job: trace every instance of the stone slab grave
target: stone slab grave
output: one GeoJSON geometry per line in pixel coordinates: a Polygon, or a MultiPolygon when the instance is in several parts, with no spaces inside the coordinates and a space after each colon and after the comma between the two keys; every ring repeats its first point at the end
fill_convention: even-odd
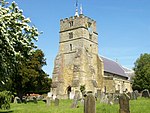
{"type": "Polygon", "coordinates": [[[101,95],[101,90],[97,90],[97,100],[100,101],[101,95]]]}
{"type": "Polygon", "coordinates": [[[50,97],[46,97],[46,102],[47,106],[50,106],[51,102],[51,98],[50,97]]]}
{"type": "Polygon", "coordinates": [[[71,108],[77,108],[78,106],[78,101],[80,98],[80,92],[79,91],[75,91],[75,93],[72,105],[71,104],[71,108]]]}
{"type": "Polygon", "coordinates": [[[108,104],[108,95],[104,93],[101,95],[101,99],[100,102],[103,103],[108,104]]]}
{"type": "Polygon", "coordinates": [[[78,106],[78,100],[77,99],[73,99],[73,104],[72,102],[71,108],[77,108],[78,106]]]}
{"type": "Polygon", "coordinates": [[[84,105],[84,113],[96,113],[96,105],[95,98],[92,94],[88,94],[85,98],[84,105]]]}
{"type": "Polygon", "coordinates": [[[127,94],[124,93],[120,95],[119,100],[119,104],[120,110],[119,108],[119,113],[130,113],[129,104],[129,99],[130,101],[129,97],[130,98],[127,94]]]}
{"type": "Polygon", "coordinates": [[[115,104],[119,104],[119,95],[118,94],[114,94],[113,97],[113,103],[115,104]]]}
{"type": "Polygon", "coordinates": [[[59,99],[57,98],[55,98],[55,106],[59,106],[59,99]]]}
{"type": "Polygon", "coordinates": [[[103,103],[105,97],[105,93],[102,92],[100,96],[100,102],[103,103]]]}
{"type": "Polygon", "coordinates": [[[137,96],[136,92],[132,92],[131,95],[131,100],[137,100],[137,96]]]}
{"type": "Polygon", "coordinates": [[[141,96],[140,95],[138,91],[139,90],[136,90],[134,91],[137,97],[141,96]]]}
{"type": "Polygon", "coordinates": [[[149,98],[150,98],[150,95],[149,90],[146,89],[142,91],[142,97],[149,98]]]}
{"type": "Polygon", "coordinates": [[[108,94],[108,103],[109,105],[113,105],[113,94],[108,94]]]}

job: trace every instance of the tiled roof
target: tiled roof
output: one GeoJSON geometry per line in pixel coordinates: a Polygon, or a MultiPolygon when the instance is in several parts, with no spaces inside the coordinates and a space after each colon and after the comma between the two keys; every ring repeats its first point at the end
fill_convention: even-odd
{"type": "Polygon", "coordinates": [[[104,66],[104,71],[107,72],[121,76],[126,77],[128,77],[126,73],[125,72],[125,71],[121,65],[114,61],[110,59],[106,58],[102,56],[99,57],[103,60],[104,66]]]}

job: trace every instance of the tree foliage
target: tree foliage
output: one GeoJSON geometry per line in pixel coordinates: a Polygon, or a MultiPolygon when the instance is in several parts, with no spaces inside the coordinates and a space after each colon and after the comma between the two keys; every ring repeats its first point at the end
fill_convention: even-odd
{"type": "Polygon", "coordinates": [[[2,91],[4,92],[0,92],[0,109],[10,109],[11,93],[8,91],[2,91]]]}
{"type": "Polygon", "coordinates": [[[10,5],[5,2],[5,0],[1,0],[0,3],[0,84],[1,86],[6,84],[9,80],[9,76],[13,74],[15,69],[14,70],[15,66],[19,64],[21,59],[30,55],[35,47],[33,40],[37,40],[37,36],[39,35],[38,29],[33,26],[31,26],[31,23],[29,18],[25,18],[23,14],[23,11],[19,9],[16,3],[14,2],[11,4],[10,5]]]}
{"type": "Polygon", "coordinates": [[[136,90],[134,89],[141,91],[145,89],[146,89],[150,90],[150,54],[146,53],[145,54],[141,54],[140,58],[137,59],[135,63],[134,72],[135,70],[135,75],[133,85],[133,89],[136,90]]]}
{"type": "Polygon", "coordinates": [[[40,50],[35,50],[36,48],[35,44],[33,42],[37,40],[39,33],[36,27],[32,26],[30,19],[25,17],[22,10],[20,10],[15,2],[12,2],[10,5],[3,0],[1,0],[0,3],[0,91],[5,90],[9,90],[16,93],[20,98],[24,94],[30,92],[47,92],[51,89],[50,88],[51,79],[49,79],[47,74],[43,71],[42,66],[46,65],[46,61],[44,57],[44,53],[40,50]]]}
{"type": "Polygon", "coordinates": [[[40,50],[39,49],[35,51],[32,55],[33,56],[30,56],[28,61],[24,60],[23,62],[22,60],[22,66],[21,64],[18,68],[18,74],[16,76],[12,76],[15,77],[10,80],[12,80],[12,84],[13,88],[12,86],[14,92],[18,92],[16,93],[19,94],[20,98],[23,94],[30,93],[41,93],[48,92],[50,89],[51,79],[47,77],[49,76],[43,71],[42,67],[45,65],[46,65],[46,59],[44,57],[44,53],[40,50]],[[18,81],[20,82],[17,82],[18,81]]]}

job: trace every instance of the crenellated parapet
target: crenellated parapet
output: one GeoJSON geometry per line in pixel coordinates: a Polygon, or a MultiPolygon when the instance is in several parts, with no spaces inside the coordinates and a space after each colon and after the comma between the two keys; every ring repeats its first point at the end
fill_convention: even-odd
{"type": "Polygon", "coordinates": [[[91,28],[92,28],[93,32],[97,33],[96,28],[96,21],[88,17],[83,15],[83,14],[78,15],[80,16],[72,16],[68,18],[62,19],[60,21],[60,32],[62,32],[66,30],[69,30],[75,28],[82,27],[86,29],[91,28]]]}

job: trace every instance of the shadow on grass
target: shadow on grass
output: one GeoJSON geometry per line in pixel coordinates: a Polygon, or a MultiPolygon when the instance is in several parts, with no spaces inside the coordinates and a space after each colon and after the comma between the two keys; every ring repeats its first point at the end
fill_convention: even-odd
{"type": "Polygon", "coordinates": [[[0,111],[0,113],[13,113],[13,110],[9,110],[7,111],[0,111]]]}

